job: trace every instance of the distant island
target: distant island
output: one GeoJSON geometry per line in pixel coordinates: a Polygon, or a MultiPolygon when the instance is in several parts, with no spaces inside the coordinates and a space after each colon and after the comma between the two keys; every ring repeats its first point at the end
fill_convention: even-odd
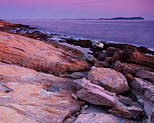
{"type": "Polygon", "coordinates": [[[113,18],[99,18],[97,19],[87,18],[73,19],[64,19],[67,20],[144,20],[144,18],[142,17],[117,17],[113,18]]]}

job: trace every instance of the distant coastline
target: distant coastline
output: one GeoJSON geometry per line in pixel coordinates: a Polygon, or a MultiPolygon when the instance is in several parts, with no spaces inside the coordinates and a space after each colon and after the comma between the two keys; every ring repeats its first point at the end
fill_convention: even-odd
{"type": "Polygon", "coordinates": [[[144,20],[144,18],[142,17],[117,17],[113,18],[97,18],[99,19],[86,18],[72,19],[63,19],[66,20],[144,20]]]}

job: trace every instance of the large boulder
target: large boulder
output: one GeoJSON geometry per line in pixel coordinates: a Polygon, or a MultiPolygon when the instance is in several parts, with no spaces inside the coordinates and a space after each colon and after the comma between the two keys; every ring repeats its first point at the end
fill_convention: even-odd
{"type": "Polygon", "coordinates": [[[55,123],[62,123],[65,118],[70,116],[71,114],[80,110],[80,104],[78,100],[72,98],[71,94],[75,93],[77,91],[76,90],[74,86],[72,86],[72,82],[70,79],[62,78],[57,77],[52,75],[39,72],[29,69],[15,65],[10,65],[2,63],[0,63],[0,70],[1,68],[0,75],[0,121],[3,122],[23,122],[27,123],[32,122],[39,122],[45,123],[50,122],[55,123]],[[58,88],[58,89],[51,92],[45,89],[50,86],[58,88]]]}
{"type": "Polygon", "coordinates": [[[118,100],[116,97],[116,94],[114,93],[109,92],[105,90],[104,89],[103,87],[93,84],[88,80],[85,78],[81,79],[78,79],[73,81],[78,90],[76,95],[81,99],[96,105],[102,105],[111,106],[115,106],[117,104],[118,100]]]}
{"type": "Polygon", "coordinates": [[[46,73],[50,73],[56,75],[58,75],[67,71],[75,71],[84,70],[88,67],[88,63],[83,60],[74,58],[74,56],[67,55],[67,50],[56,48],[56,46],[50,45],[41,41],[29,38],[14,34],[14,35],[8,33],[2,32],[0,32],[0,61],[11,64],[17,64],[20,66],[25,67],[39,71],[45,72],[46,73]]]}
{"type": "Polygon", "coordinates": [[[125,92],[129,90],[129,87],[126,79],[121,73],[116,71],[109,68],[102,68],[92,67],[92,69],[88,74],[88,79],[93,83],[99,85],[112,92],[114,92],[118,94],[121,93],[125,92]]]}

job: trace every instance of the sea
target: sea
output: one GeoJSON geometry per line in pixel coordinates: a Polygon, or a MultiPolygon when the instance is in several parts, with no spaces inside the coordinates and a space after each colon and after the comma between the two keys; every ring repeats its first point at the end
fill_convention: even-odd
{"type": "Polygon", "coordinates": [[[143,46],[149,48],[149,49],[154,51],[154,21],[142,20],[128,20],[130,21],[124,20],[78,20],[5,20],[14,23],[18,23],[25,24],[38,27],[39,30],[46,31],[53,33],[56,33],[61,34],[65,36],[73,37],[75,39],[88,39],[94,41],[105,41],[113,43],[131,44],[137,46],[143,46]]]}

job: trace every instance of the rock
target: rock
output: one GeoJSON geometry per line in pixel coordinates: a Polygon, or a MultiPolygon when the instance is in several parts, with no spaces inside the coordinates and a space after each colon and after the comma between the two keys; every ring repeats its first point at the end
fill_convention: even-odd
{"type": "Polygon", "coordinates": [[[76,100],[71,97],[71,94],[76,92],[76,88],[72,85],[72,81],[69,79],[57,77],[52,75],[39,72],[29,69],[15,65],[10,65],[2,63],[0,63],[0,84],[1,84],[8,88],[13,90],[7,93],[0,90],[0,116],[1,122],[35,122],[53,122],[62,123],[65,118],[70,116],[71,114],[80,110],[80,105],[79,101],[76,100]],[[52,92],[45,90],[46,85],[49,86],[49,84],[58,87],[59,91],[55,92],[52,92]]]}
{"type": "Polygon", "coordinates": [[[85,78],[82,79],[78,79],[73,81],[78,90],[76,95],[81,99],[96,105],[102,105],[111,106],[115,106],[118,101],[116,97],[116,94],[114,93],[109,92],[105,90],[103,90],[105,89],[97,85],[93,84],[88,80],[85,78]]]}
{"type": "Polygon", "coordinates": [[[79,59],[76,59],[72,56],[71,56],[64,54],[65,52],[65,50],[56,48],[52,45],[47,44],[43,42],[29,38],[24,37],[19,35],[13,35],[8,33],[2,32],[0,32],[0,48],[1,46],[0,52],[1,56],[0,57],[0,61],[11,64],[17,64],[21,66],[40,71],[57,75],[61,74],[67,71],[76,71],[83,70],[87,69],[88,65],[88,63],[83,60],[79,59]]]}
{"type": "Polygon", "coordinates": [[[124,51],[121,50],[119,51],[114,52],[112,59],[112,61],[119,61],[123,62],[124,60],[124,51]]]}
{"type": "Polygon", "coordinates": [[[130,86],[134,88],[136,90],[143,94],[145,98],[149,99],[151,102],[154,102],[154,84],[139,78],[134,78],[134,79],[130,84],[130,86]]]}
{"type": "Polygon", "coordinates": [[[106,68],[110,66],[108,63],[108,62],[101,61],[97,61],[94,63],[95,67],[105,67],[106,68]]]}
{"type": "Polygon", "coordinates": [[[122,72],[122,66],[120,61],[116,61],[116,62],[112,64],[111,68],[114,69],[119,72],[122,72]]]}
{"type": "Polygon", "coordinates": [[[76,119],[76,117],[72,116],[68,118],[67,118],[62,122],[64,123],[73,123],[76,119]]]}
{"type": "Polygon", "coordinates": [[[154,103],[150,102],[149,100],[145,99],[143,95],[137,91],[133,89],[131,91],[136,97],[138,101],[143,101],[141,102],[144,106],[143,105],[143,109],[145,113],[144,117],[142,118],[144,119],[148,119],[144,122],[150,123],[153,123],[152,120],[154,110],[153,106],[154,108],[154,103]]]}
{"type": "Polygon", "coordinates": [[[88,74],[88,79],[93,83],[99,85],[112,92],[114,92],[118,94],[121,93],[125,92],[129,90],[129,87],[125,77],[120,73],[116,71],[109,68],[100,68],[92,67],[92,69],[88,74]]]}
{"type": "Polygon", "coordinates": [[[78,98],[75,94],[71,94],[72,98],[77,100],[78,98]]]}
{"type": "Polygon", "coordinates": [[[146,79],[154,83],[154,72],[152,72],[144,70],[139,70],[136,74],[136,76],[140,77],[138,78],[146,79]]]}
{"type": "Polygon", "coordinates": [[[137,50],[143,53],[149,53],[150,51],[148,48],[141,46],[137,48],[137,50]]]}
{"type": "Polygon", "coordinates": [[[67,43],[72,44],[86,48],[91,48],[92,47],[92,43],[91,40],[84,40],[78,39],[80,40],[71,39],[67,39],[66,41],[67,43]]]}
{"type": "Polygon", "coordinates": [[[134,78],[131,74],[127,73],[126,75],[125,73],[125,76],[127,80],[128,83],[132,82],[134,78]]]}
{"type": "Polygon", "coordinates": [[[142,53],[136,50],[132,50],[128,49],[126,50],[124,50],[124,61],[129,63],[133,63],[145,66],[149,67],[154,69],[154,56],[149,56],[142,53]]]}
{"type": "Polygon", "coordinates": [[[134,119],[139,119],[142,115],[143,117],[144,113],[143,109],[139,108],[141,107],[134,106],[130,106],[132,107],[128,107],[128,109],[131,113],[131,114],[134,119]]]}
{"type": "Polygon", "coordinates": [[[107,111],[117,116],[119,116],[125,118],[131,119],[132,117],[131,113],[129,111],[126,107],[122,106],[117,106],[113,107],[107,111]]]}
{"type": "Polygon", "coordinates": [[[91,63],[95,63],[97,60],[92,56],[88,56],[87,59],[87,61],[91,63]]]}
{"type": "Polygon", "coordinates": [[[96,48],[103,48],[104,46],[104,44],[100,42],[96,41],[95,40],[92,44],[93,47],[96,48]]]}
{"type": "Polygon", "coordinates": [[[138,105],[129,98],[130,97],[127,97],[120,95],[118,96],[117,96],[120,102],[121,102],[127,106],[136,106],[138,105]]]}
{"type": "Polygon", "coordinates": [[[92,113],[88,114],[80,114],[78,118],[76,119],[74,123],[118,123],[117,120],[113,119],[110,115],[102,113],[92,113]]]}
{"type": "Polygon", "coordinates": [[[104,61],[110,63],[112,59],[112,57],[106,57],[104,61]]]}
{"type": "Polygon", "coordinates": [[[78,79],[82,78],[86,76],[86,73],[80,72],[75,72],[71,74],[64,73],[66,74],[59,75],[61,76],[59,77],[64,77],[65,79],[65,77],[69,78],[78,79]]]}

